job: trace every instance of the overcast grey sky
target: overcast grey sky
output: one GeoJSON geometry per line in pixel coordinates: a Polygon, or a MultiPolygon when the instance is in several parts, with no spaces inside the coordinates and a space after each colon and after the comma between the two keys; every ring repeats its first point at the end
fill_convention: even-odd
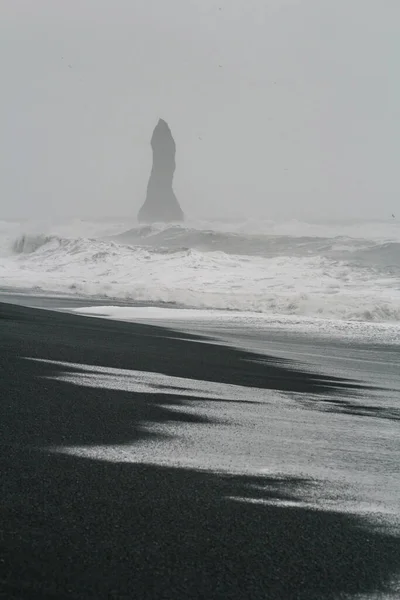
{"type": "Polygon", "coordinates": [[[120,214],[135,215],[144,199],[151,163],[150,136],[159,116],[168,121],[177,145],[176,193],[186,214],[208,216],[247,214],[252,216],[293,217],[356,216],[385,218],[400,211],[399,166],[400,146],[400,1],[390,0],[1,0],[0,5],[0,216],[120,214]]]}

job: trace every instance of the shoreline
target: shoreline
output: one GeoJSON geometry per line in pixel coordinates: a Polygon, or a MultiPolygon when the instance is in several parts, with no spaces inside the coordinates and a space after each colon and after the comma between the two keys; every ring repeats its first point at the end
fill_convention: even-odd
{"type": "Polygon", "coordinates": [[[5,291],[0,288],[0,301],[22,306],[69,312],[88,316],[111,319],[127,322],[161,323],[169,326],[180,327],[186,322],[184,329],[215,331],[224,334],[224,328],[247,331],[252,328],[262,329],[269,334],[280,336],[287,334],[297,339],[305,339],[311,335],[315,340],[338,341],[365,344],[376,344],[395,348],[400,345],[400,323],[350,320],[339,320],[291,315],[269,315],[264,313],[236,311],[232,310],[191,308],[183,305],[179,306],[173,303],[162,303],[143,301],[134,302],[95,297],[25,292],[14,290],[5,291]]]}

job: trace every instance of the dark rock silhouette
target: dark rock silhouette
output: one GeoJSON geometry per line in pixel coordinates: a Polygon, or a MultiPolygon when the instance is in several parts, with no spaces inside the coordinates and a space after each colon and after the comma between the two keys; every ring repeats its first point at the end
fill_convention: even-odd
{"type": "Polygon", "coordinates": [[[174,192],[172,186],[175,167],[175,156],[176,148],[175,143],[168,125],[164,120],[160,119],[154,130],[151,141],[153,153],[153,165],[147,189],[146,199],[138,214],[138,221],[146,223],[161,222],[175,222],[184,220],[184,216],[174,192]]]}

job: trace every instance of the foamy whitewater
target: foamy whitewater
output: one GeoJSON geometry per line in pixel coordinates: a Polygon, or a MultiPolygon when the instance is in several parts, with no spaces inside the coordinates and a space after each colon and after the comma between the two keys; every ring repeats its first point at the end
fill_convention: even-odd
{"type": "Polygon", "coordinates": [[[103,220],[68,220],[51,223],[0,221],[0,289],[33,293],[78,295],[94,299],[104,299],[130,303],[141,302],[152,304],[168,303],[182,307],[202,309],[219,309],[259,313],[270,316],[292,316],[336,320],[400,322],[400,221],[395,219],[379,222],[316,223],[259,221],[233,222],[189,222],[182,226],[142,226],[119,219],[103,220]]]}

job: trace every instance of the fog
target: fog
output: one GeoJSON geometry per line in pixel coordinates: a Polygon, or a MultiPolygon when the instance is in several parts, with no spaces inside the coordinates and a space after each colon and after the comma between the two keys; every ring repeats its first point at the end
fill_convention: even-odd
{"type": "Polygon", "coordinates": [[[127,215],[134,218],[144,200],[151,163],[150,137],[160,116],[168,122],[177,144],[175,190],[184,212],[190,217],[243,216],[281,218],[390,218],[399,211],[400,93],[398,63],[400,52],[400,5],[398,0],[337,0],[333,2],[314,0],[73,0],[2,0],[0,7],[0,65],[2,76],[0,102],[0,217],[127,215]]]}

